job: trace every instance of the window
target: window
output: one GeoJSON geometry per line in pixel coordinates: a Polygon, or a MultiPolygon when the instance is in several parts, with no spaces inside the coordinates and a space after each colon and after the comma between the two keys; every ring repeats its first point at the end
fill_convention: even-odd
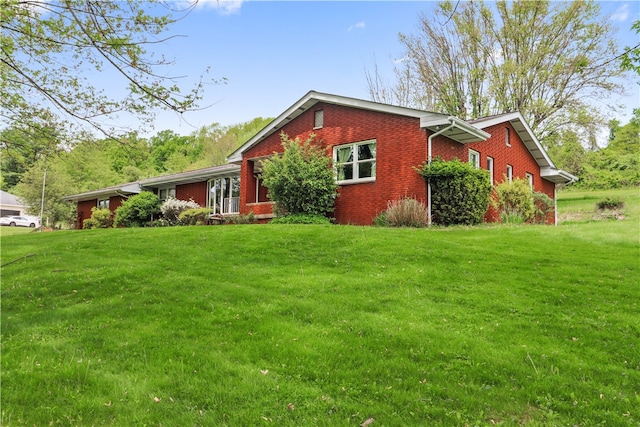
{"type": "Polygon", "coordinates": [[[349,183],[374,181],[376,174],[376,140],[367,141],[334,147],[334,161],[336,173],[336,178],[339,183],[349,183]]]}
{"type": "Polygon", "coordinates": [[[469,163],[472,165],[476,168],[480,168],[480,153],[474,150],[470,149],[469,150],[469,155],[468,153],[469,163]]]}
{"type": "Polygon", "coordinates": [[[99,199],[98,202],[98,209],[110,208],[109,207],[110,199],[108,198],[106,199],[99,199]]]}
{"type": "Polygon", "coordinates": [[[171,188],[159,189],[158,192],[158,197],[161,201],[165,201],[169,198],[175,198],[176,194],[175,186],[171,188]]]}
{"type": "Polygon", "coordinates": [[[511,183],[513,179],[513,169],[511,165],[507,165],[506,171],[507,181],[511,183]]]}
{"type": "Polygon", "coordinates": [[[527,172],[526,175],[526,177],[528,181],[531,191],[535,190],[534,189],[534,181],[533,174],[527,172]]]}
{"type": "Polygon", "coordinates": [[[505,140],[506,146],[511,146],[510,139],[510,130],[509,128],[505,128],[505,140]]]}
{"type": "Polygon", "coordinates": [[[494,185],[494,159],[491,157],[487,157],[487,169],[489,172],[489,176],[491,185],[494,185]]]}
{"type": "Polygon", "coordinates": [[[209,189],[209,195],[207,205],[216,214],[238,213],[239,211],[240,180],[238,176],[210,179],[208,183],[209,189]]]}
{"type": "Polygon", "coordinates": [[[324,121],[324,117],[323,110],[316,110],[314,114],[314,129],[318,129],[323,127],[324,121]]]}

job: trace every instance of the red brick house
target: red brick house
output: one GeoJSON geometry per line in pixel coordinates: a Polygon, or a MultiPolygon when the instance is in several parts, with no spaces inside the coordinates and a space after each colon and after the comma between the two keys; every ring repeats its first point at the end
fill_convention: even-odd
{"type": "Polygon", "coordinates": [[[439,156],[445,160],[460,159],[490,171],[492,183],[499,183],[504,179],[527,178],[533,190],[545,193],[555,201],[556,185],[570,183],[578,179],[567,172],[557,169],[519,112],[504,114],[466,122],[452,116],[311,91],[295,103],[228,157],[228,165],[153,178],[67,197],[64,199],[78,203],[78,227],[82,228],[82,221],[90,217],[93,206],[108,206],[113,212],[126,197],[144,190],[154,191],[162,200],[171,196],[185,200],[192,199],[216,213],[227,214],[238,213],[243,214],[254,213],[258,219],[267,220],[273,216],[273,206],[260,179],[261,161],[283,150],[280,135],[283,131],[291,138],[307,139],[312,133],[333,159],[339,190],[334,212],[337,223],[370,225],[378,214],[386,209],[389,201],[408,196],[427,203],[430,199],[429,188],[415,169],[427,160],[439,156]]]}
{"type": "Polygon", "coordinates": [[[428,188],[423,179],[414,169],[428,159],[438,156],[446,160],[458,159],[467,161],[490,171],[492,182],[499,183],[504,179],[527,178],[535,191],[543,192],[554,200],[556,185],[569,183],[578,179],[572,175],[557,169],[533,133],[519,113],[504,114],[466,122],[452,116],[311,91],[284,112],[241,147],[229,156],[228,161],[240,165],[240,213],[254,212],[260,218],[272,217],[272,203],[268,200],[266,188],[261,185],[260,174],[261,161],[282,150],[280,135],[283,132],[293,139],[297,137],[305,141],[312,133],[333,158],[339,192],[335,207],[335,219],[342,224],[372,224],[375,217],[387,208],[387,202],[408,196],[428,203],[428,188]]]}

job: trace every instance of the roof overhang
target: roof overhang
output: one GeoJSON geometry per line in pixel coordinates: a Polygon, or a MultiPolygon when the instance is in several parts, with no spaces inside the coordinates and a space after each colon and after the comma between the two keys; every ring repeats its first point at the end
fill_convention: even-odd
{"type": "Polygon", "coordinates": [[[236,175],[240,175],[240,166],[235,164],[227,164],[224,165],[180,173],[150,178],[139,181],[140,185],[144,188],[159,188],[192,183],[205,181],[206,180],[224,176],[236,175]]]}
{"type": "Polygon", "coordinates": [[[77,202],[87,200],[101,199],[113,196],[126,196],[140,193],[143,190],[138,182],[134,182],[132,183],[128,183],[116,186],[113,186],[91,191],[68,196],[63,197],[62,200],[73,202],[77,202]]]}
{"type": "Polygon", "coordinates": [[[479,129],[468,123],[453,116],[444,117],[435,119],[431,116],[422,116],[420,119],[420,126],[433,132],[433,133],[440,132],[439,134],[463,144],[484,141],[488,139],[491,135],[483,130],[479,129]]]}
{"type": "Polygon", "coordinates": [[[541,168],[540,173],[541,177],[549,181],[553,182],[557,184],[570,184],[574,182],[578,181],[579,178],[563,170],[558,169],[554,168],[541,168]]]}
{"type": "Polygon", "coordinates": [[[435,113],[431,113],[420,110],[397,106],[359,99],[323,93],[314,91],[310,91],[239,148],[228,156],[227,161],[230,163],[241,163],[244,152],[256,145],[271,135],[277,132],[290,122],[315,105],[320,102],[366,110],[411,117],[422,119],[424,117],[432,119],[446,117],[446,115],[435,113]]]}

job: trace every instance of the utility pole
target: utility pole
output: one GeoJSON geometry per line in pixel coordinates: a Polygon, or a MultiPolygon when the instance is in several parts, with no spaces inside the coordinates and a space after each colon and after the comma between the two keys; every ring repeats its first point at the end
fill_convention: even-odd
{"type": "Polygon", "coordinates": [[[45,167],[43,176],[42,195],[41,200],[40,221],[41,221],[40,226],[41,230],[42,230],[43,224],[44,204],[45,199],[46,176],[46,169],[45,167]]]}

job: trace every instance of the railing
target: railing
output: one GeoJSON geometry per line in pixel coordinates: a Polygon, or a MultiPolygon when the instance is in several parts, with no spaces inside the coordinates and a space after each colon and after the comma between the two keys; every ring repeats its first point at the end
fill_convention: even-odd
{"type": "Polygon", "coordinates": [[[224,198],[223,202],[222,213],[226,214],[231,213],[239,213],[240,200],[239,197],[233,197],[231,198],[224,198]]]}

